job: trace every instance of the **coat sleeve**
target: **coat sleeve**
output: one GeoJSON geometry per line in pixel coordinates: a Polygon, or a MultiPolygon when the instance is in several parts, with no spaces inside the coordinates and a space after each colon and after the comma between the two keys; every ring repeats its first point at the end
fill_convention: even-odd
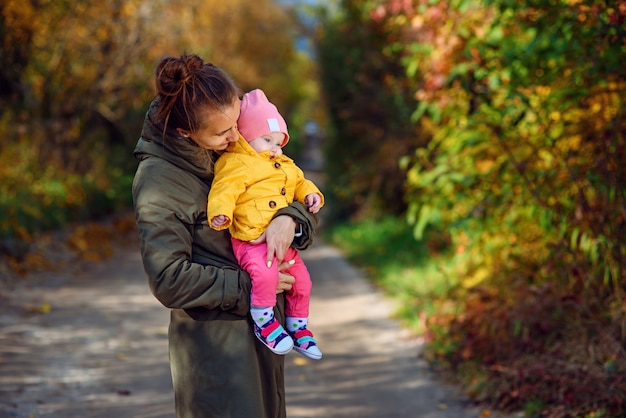
{"type": "Polygon", "coordinates": [[[294,195],[295,200],[300,202],[304,202],[306,196],[310,194],[315,193],[319,194],[321,201],[320,207],[323,207],[325,202],[324,196],[317,186],[310,180],[306,179],[304,173],[300,168],[296,166],[297,177],[296,181],[295,196],[294,195]]]}
{"type": "Polygon", "coordinates": [[[209,233],[212,251],[203,258],[202,262],[194,261],[192,252],[194,237],[198,225],[194,220],[195,214],[188,214],[194,206],[193,195],[179,192],[191,188],[186,178],[162,174],[169,171],[142,161],[136,173],[133,185],[133,197],[140,242],[142,259],[152,293],[165,307],[183,309],[198,308],[219,309],[243,316],[247,314],[249,307],[250,278],[246,273],[238,268],[233,256],[228,233],[214,231],[206,226],[202,233],[209,233]],[[179,191],[174,198],[168,195],[168,191],[179,191]]]}
{"type": "Polygon", "coordinates": [[[239,196],[245,192],[248,181],[248,167],[238,159],[236,154],[231,154],[225,153],[217,161],[215,165],[215,175],[208,198],[207,215],[209,225],[214,217],[220,215],[227,215],[230,221],[217,229],[220,230],[228,229],[232,224],[233,220],[233,215],[239,196]]]}
{"type": "Polygon", "coordinates": [[[291,246],[298,250],[303,250],[309,247],[313,242],[313,238],[315,234],[318,223],[318,216],[309,212],[306,206],[299,202],[294,202],[286,207],[281,209],[275,214],[274,218],[278,216],[284,215],[292,217],[302,228],[302,235],[298,237],[295,236],[291,246]]]}

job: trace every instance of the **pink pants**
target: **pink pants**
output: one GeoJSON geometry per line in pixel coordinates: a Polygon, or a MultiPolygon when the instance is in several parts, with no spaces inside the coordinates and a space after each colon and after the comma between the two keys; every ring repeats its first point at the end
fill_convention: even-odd
{"type": "MultiPolygon", "coordinates": [[[[267,245],[264,243],[255,245],[232,238],[233,249],[240,266],[249,273],[252,281],[251,302],[254,307],[272,307],[276,305],[276,291],[279,279],[278,272],[278,264],[275,257],[270,268],[266,266],[267,245]]],[[[286,291],[286,303],[285,312],[287,316],[305,318],[309,316],[309,306],[312,283],[307,268],[296,250],[290,247],[284,260],[295,260],[295,264],[286,271],[296,279],[291,290],[286,291]]]]}

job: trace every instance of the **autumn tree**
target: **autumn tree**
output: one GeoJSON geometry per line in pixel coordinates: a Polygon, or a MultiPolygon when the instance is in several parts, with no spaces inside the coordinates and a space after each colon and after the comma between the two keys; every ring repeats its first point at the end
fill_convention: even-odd
{"type": "Polygon", "coordinates": [[[396,57],[387,53],[396,49],[401,41],[400,32],[371,19],[363,2],[352,0],[340,1],[340,12],[326,19],[319,43],[319,57],[321,69],[321,77],[331,128],[327,148],[327,172],[332,181],[327,184],[329,197],[332,201],[333,219],[359,219],[378,216],[385,213],[402,213],[406,207],[403,197],[403,179],[405,175],[398,163],[400,157],[413,151],[424,139],[410,122],[410,117],[415,105],[412,89],[413,81],[404,75],[404,69],[396,57]]]}
{"type": "MultiPolygon", "coordinates": [[[[591,0],[495,0],[483,1],[379,0],[349,4],[367,26],[377,28],[388,37],[383,42],[365,42],[343,51],[344,63],[325,71],[340,73],[355,56],[360,64],[369,56],[377,56],[380,62],[402,62],[404,76],[415,83],[411,125],[432,135],[426,145],[398,160],[407,169],[405,197],[408,203],[408,217],[419,240],[425,237],[429,227],[449,232],[460,263],[450,275],[459,282],[449,296],[457,303],[441,300],[441,311],[431,319],[432,354],[447,361],[479,400],[490,400],[502,408],[519,408],[533,400],[551,416],[582,416],[600,411],[614,417],[625,414],[626,388],[620,376],[626,372],[626,317],[623,304],[626,293],[626,167],[624,161],[626,125],[624,101],[626,94],[626,2],[591,0]]],[[[354,116],[364,103],[373,103],[367,119],[382,121],[381,131],[392,128],[385,117],[388,103],[377,96],[366,102],[343,102],[342,114],[354,116]]],[[[387,86],[383,77],[376,77],[376,67],[355,66],[360,80],[367,80],[368,91],[385,91],[387,86]]],[[[371,160],[355,153],[356,165],[371,160]]],[[[340,121],[348,131],[348,119],[340,121]]],[[[413,87],[404,80],[400,85],[413,87]]]]}
{"type": "MultiPolygon", "coordinates": [[[[311,76],[307,57],[295,51],[293,44],[293,21],[282,8],[270,0],[202,1],[165,0],[59,1],[5,0],[0,6],[0,82],[0,133],[6,138],[0,156],[3,161],[17,161],[17,164],[2,164],[1,204],[23,214],[5,217],[0,225],[0,233],[4,234],[25,224],[37,229],[37,219],[46,216],[34,208],[56,201],[53,213],[62,212],[65,206],[82,207],[81,212],[85,215],[108,205],[104,201],[117,199],[128,200],[127,181],[121,178],[133,174],[132,148],[140,132],[146,107],[154,95],[153,72],[162,56],[195,53],[229,71],[242,89],[263,88],[288,118],[295,118],[310,91],[311,76]],[[23,206],[30,206],[32,214],[24,214],[23,206]],[[86,198],[92,194],[104,196],[97,198],[86,198]],[[71,175],[83,176],[70,180],[71,175]]],[[[292,126],[296,145],[298,126],[292,126]]],[[[58,214],[60,220],[73,216],[58,214]]]]}

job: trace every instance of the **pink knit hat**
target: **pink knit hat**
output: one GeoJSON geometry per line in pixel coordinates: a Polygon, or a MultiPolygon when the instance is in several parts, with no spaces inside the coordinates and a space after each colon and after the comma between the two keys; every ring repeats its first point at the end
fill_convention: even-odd
{"type": "Polygon", "coordinates": [[[271,132],[280,132],[286,135],[281,147],[284,147],[289,140],[289,136],[286,123],[284,119],[278,111],[275,105],[270,102],[263,91],[259,89],[255,89],[245,94],[242,99],[241,104],[241,110],[238,122],[238,129],[241,134],[248,142],[251,140],[271,132]]]}

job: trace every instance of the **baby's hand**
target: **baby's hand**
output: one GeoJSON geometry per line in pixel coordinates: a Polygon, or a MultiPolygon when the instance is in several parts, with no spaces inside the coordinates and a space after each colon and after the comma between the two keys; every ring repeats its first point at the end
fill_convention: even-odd
{"type": "Polygon", "coordinates": [[[211,226],[214,228],[219,228],[225,225],[229,222],[229,217],[225,215],[217,215],[211,219],[211,226]]]}
{"type": "Polygon", "coordinates": [[[311,193],[305,197],[305,204],[308,208],[311,213],[317,213],[320,209],[321,201],[321,197],[316,193],[311,193]]]}

